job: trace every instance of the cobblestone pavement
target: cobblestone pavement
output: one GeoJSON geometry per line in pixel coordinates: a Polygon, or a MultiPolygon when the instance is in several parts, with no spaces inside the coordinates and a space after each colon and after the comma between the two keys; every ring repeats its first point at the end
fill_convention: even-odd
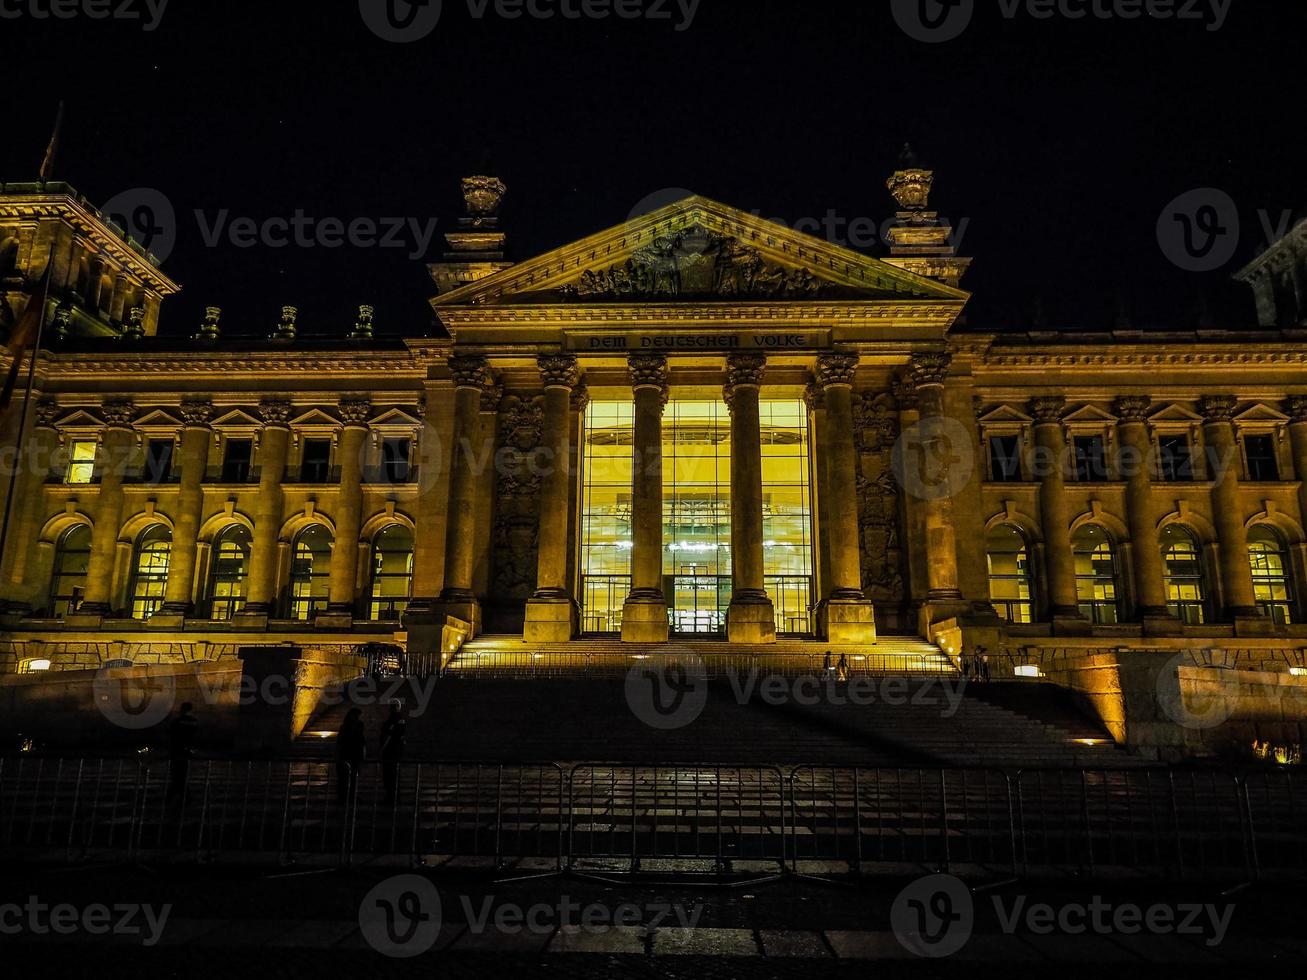
{"type": "Polygon", "coordinates": [[[46,975],[143,976],[356,977],[384,969],[388,976],[639,977],[789,977],[865,975],[869,967],[890,975],[959,976],[991,963],[1018,974],[1023,967],[1101,978],[1105,963],[1118,975],[1155,977],[1159,964],[1182,964],[1188,973],[1228,975],[1233,966],[1252,965],[1261,973],[1300,972],[1307,943],[1299,927],[1305,903],[1297,886],[1102,881],[973,884],[974,916],[965,942],[950,957],[920,958],[901,939],[903,891],[920,878],[835,883],[790,879],[724,888],[716,885],[625,883],[554,877],[498,882],[481,873],[444,872],[418,881],[439,898],[421,907],[438,910],[430,940],[411,943],[403,928],[379,933],[380,917],[360,917],[360,908],[384,908],[403,918],[412,882],[401,869],[316,873],[212,868],[106,868],[4,869],[0,892],[0,939],[6,961],[39,964],[46,975]],[[1096,900],[1109,908],[1219,909],[1220,930],[1204,912],[1201,928],[1182,936],[1166,930],[1043,928],[1032,919],[1007,928],[1004,917],[1045,904],[1055,912],[1096,900]],[[97,931],[77,916],[99,904],[122,910],[137,904],[168,911],[157,932],[97,931]],[[38,909],[64,908],[64,926],[52,929],[48,913],[31,914],[34,899],[38,909]],[[402,942],[379,953],[377,936],[398,935],[402,942]],[[610,925],[620,914],[634,918],[631,924],[610,925]]]}

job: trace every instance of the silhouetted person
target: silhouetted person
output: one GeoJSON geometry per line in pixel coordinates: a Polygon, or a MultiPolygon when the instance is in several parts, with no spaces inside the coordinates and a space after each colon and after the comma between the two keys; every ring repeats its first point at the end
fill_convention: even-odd
{"type": "Polygon", "coordinates": [[[397,802],[399,765],[403,754],[407,721],[402,712],[402,704],[398,701],[392,701],[390,709],[390,714],[382,726],[380,736],[380,752],[385,798],[389,804],[393,805],[397,802]]]}
{"type": "Polygon", "coordinates": [[[976,667],[977,679],[986,683],[990,681],[990,674],[989,657],[986,649],[982,647],[977,649],[976,662],[976,667]]]}
{"type": "Polygon", "coordinates": [[[366,735],[361,710],[356,707],[349,710],[337,736],[336,757],[338,801],[343,804],[348,801],[366,756],[366,735]]]}
{"type": "Polygon", "coordinates": [[[836,669],[836,680],[842,683],[849,681],[850,670],[846,654],[841,654],[836,669]]]}
{"type": "Polygon", "coordinates": [[[187,702],[182,704],[178,715],[171,723],[168,730],[169,760],[169,782],[167,798],[170,802],[183,798],[188,780],[190,761],[193,755],[198,732],[198,722],[193,713],[193,703],[187,702]]]}
{"type": "Polygon", "coordinates": [[[823,671],[828,674],[832,671],[832,652],[829,650],[825,652],[823,664],[823,671]]]}

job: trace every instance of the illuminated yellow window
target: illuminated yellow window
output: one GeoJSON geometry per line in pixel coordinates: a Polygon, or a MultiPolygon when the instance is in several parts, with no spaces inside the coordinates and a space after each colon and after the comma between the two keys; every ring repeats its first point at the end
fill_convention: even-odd
{"type": "Polygon", "coordinates": [[[74,440],[71,446],[65,483],[79,485],[87,485],[93,482],[97,446],[96,440],[74,440]]]}

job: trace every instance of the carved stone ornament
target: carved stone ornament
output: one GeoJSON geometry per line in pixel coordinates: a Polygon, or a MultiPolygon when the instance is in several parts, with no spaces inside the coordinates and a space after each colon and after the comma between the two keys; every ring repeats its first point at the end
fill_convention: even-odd
{"type": "Polygon", "coordinates": [[[947,379],[953,356],[945,352],[928,352],[914,355],[911,362],[910,373],[914,384],[918,387],[934,385],[943,385],[947,379]]]}
{"type": "Polygon", "coordinates": [[[351,339],[371,339],[374,334],[374,319],[375,311],[372,305],[360,305],[358,313],[358,317],[353,329],[350,334],[351,339]]]}
{"type": "Polygon", "coordinates": [[[917,411],[919,407],[919,393],[915,385],[910,378],[895,379],[891,385],[891,393],[900,412],[917,411]]]}
{"type": "Polygon", "coordinates": [[[1237,408],[1237,400],[1233,396],[1221,395],[1203,397],[1200,401],[1200,411],[1207,421],[1213,423],[1225,423],[1232,422],[1237,408]]]}
{"type": "Polygon", "coordinates": [[[101,412],[108,426],[120,428],[130,428],[137,414],[134,402],[129,399],[113,399],[104,401],[101,412]]]}
{"type": "Polygon", "coordinates": [[[180,414],[187,427],[207,427],[214,416],[214,407],[211,401],[206,399],[189,399],[180,404],[180,414]]]}
{"type": "Polygon", "coordinates": [[[35,412],[37,427],[46,428],[54,428],[56,420],[62,411],[54,399],[44,399],[38,402],[35,412]]]}
{"type": "Polygon", "coordinates": [[[123,328],[122,338],[129,340],[139,340],[145,336],[144,318],[145,312],[144,307],[133,307],[128,313],[128,318],[123,328]]]}
{"type": "Polygon", "coordinates": [[[573,413],[582,414],[586,411],[591,401],[590,393],[586,383],[583,378],[573,390],[570,399],[570,409],[573,413]]]}
{"type": "Polygon", "coordinates": [[[578,281],[559,288],[558,293],[566,299],[647,299],[700,296],[804,299],[820,297],[830,285],[807,270],[790,271],[778,266],[769,266],[758,249],[698,225],[659,237],[650,244],[634,251],[628,260],[598,271],[586,270],[578,281]]]}
{"type": "Polygon", "coordinates": [[[1152,400],[1146,396],[1122,396],[1115,401],[1113,408],[1114,412],[1122,422],[1147,422],[1152,400]]]}
{"type": "Polygon", "coordinates": [[[201,342],[212,343],[219,340],[221,332],[221,318],[222,312],[221,307],[206,307],[204,319],[194,339],[201,342]]]}
{"type": "Polygon", "coordinates": [[[487,176],[470,176],[462,179],[462,190],[467,211],[470,216],[476,218],[490,217],[497,213],[507,189],[505,184],[498,178],[487,176]]]}
{"type": "Polygon", "coordinates": [[[765,376],[766,358],[764,354],[748,352],[750,353],[733,353],[727,357],[727,384],[731,389],[743,386],[761,387],[765,376]]]}
{"type": "Polygon", "coordinates": [[[887,186],[902,211],[927,211],[929,196],[932,188],[934,175],[932,171],[916,168],[912,168],[897,171],[888,179],[887,186]]]}
{"type": "Polygon", "coordinates": [[[366,426],[371,415],[371,402],[365,398],[348,398],[339,400],[338,411],[343,423],[347,426],[366,426]]]}
{"type": "Polygon", "coordinates": [[[448,360],[448,366],[453,376],[456,387],[463,388],[476,388],[482,391],[493,382],[488,362],[483,356],[453,355],[448,360]]]}
{"type": "Polygon", "coordinates": [[[1307,396],[1291,396],[1286,403],[1286,411],[1292,423],[1300,423],[1307,422],[1307,396]]]}
{"type": "Polygon", "coordinates": [[[852,387],[859,359],[856,355],[846,354],[828,354],[818,357],[816,365],[816,381],[824,389],[842,385],[852,387]]]}
{"type": "Polygon", "coordinates": [[[897,415],[891,408],[889,396],[881,392],[867,391],[860,398],[855,397],[853,403],[855,432],[863,450],[869,452],[883,452],[892,448],[899,434],[897,415]]]}
{"type": "Polygon", "coordinates": [[[267,399],[260,403],[260,416],[266,426],[286,426],[289,422],[292,412],[292,405],[289,400],[267,399]]]}
{"type": "Polygon", "coordinates": [[[1030,400],[1029,407],[1030,414],[1037,424],[1055,424],[1060,423],[1066,408],[1066,398],[1059,396],[1042,396],[1030,400]]]}
{"type": "Polygon", "coordinates": [[[502,406],[501,435],[503,444],[514,448],[522,452],[530,452],[540,445],[543,414],[543,396],[523,396],[514,394],[505,396],[502,406]]]}
{"type": "Polygon", "coordinates": [[[297,334],[298,309],[293,306],[283,306],[281,318],[274,331],[273,338],[279,340],[293,341],[297,334]]]}
{"type": "Polygon", "coordinates": [[[806,386],[804,391],[803,398],[806,405],[810,411],[822,411],[825,407],[825,394],[823,389],[814,381],[809,381],[806,386]]]}
{"type": "Polygon", "coordinates": [[[546,389],[558,387],[572,389],[580,381],[580,372],[577,360],[573,355],[542,355],[536,360],[543,385],[546,389]]]}
{"type": "MultiPolygon", "coordinates": [[[[482,390],[480,410],[482,414],[494,415],[498,413],[504,394],[503,385],[496,383],[491,383],[482,390]]],[[[425,413],[425,401],[422,409],[425,413]]]]}
{"type": "Polygon", "coordinates": [[[668,360],[664,354],[640,352],[630,354],[628,358],[628,367],[630,382],[633,389],[654,387],[666,393],[668,388],[668,360]]]}

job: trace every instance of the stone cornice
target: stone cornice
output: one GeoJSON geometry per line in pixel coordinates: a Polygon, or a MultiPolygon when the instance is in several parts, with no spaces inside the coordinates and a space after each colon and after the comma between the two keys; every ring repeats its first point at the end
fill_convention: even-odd
{"type": "Polygon", "coordinates": [[[349,375],[379,372],[399,373],[416,378],[425,377],[428,365],[436,360],[435,356],[417,356],[411,352],[307,352],[301,355],[285,352],[223,353],[198,350],[192,353],[173,352],[157,355],[139,353],[127,354],[55,354],[50,358],[49,376],[57,379],[90,377],[100,375],[140,375],[144,376],[173,375],[215,375],[230,379],[234,376],[272,373],[349,375]]]}
{"type": "Polygon", "coordinates": [[[1182,350],[1160,348],[1136,349],[1113,347],[1091,352],[1081,351],[1061,353],[1044,348],[1009,354],[990,353],[981,364],[981,368],[1015,368],[1047,373],[1048,367],[1131,368],[1164,367],[1211,367],[1234,366],[1257,367],[1272,365],[1307,365],[1307,346],[1300,350],[1232,350],[1228,344],[1206,350],[1189,348],[1182,350]]]}

